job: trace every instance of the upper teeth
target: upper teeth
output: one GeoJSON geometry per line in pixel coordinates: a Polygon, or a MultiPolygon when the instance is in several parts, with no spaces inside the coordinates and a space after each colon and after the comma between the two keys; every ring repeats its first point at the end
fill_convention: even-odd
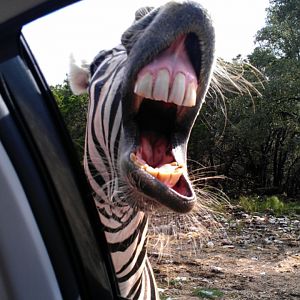
{"type": "Polygon", "coordinates": [[[177,73],[172,83],[168,70],[162,69],[157,73],[156,80],[149,71],[148,73],[139,76],[135,85],[134,92],[138,95],[156,100],[161,100],[166,102],[173,103],[180,106],[187,106],[191,107],[196,105],[196,93],[197,85],[193,82],[186,83],[186,76],[182,73],[177,73]]]}
{"type": "Polygon", "coordinates": [[[170,81],[169,72],[165,69],[163,69],[159,71],[155,82],[153,93],[153,98],[157,100],[167,100],[168,98],[170,81]]]}
{"type": "Polygon", "coordinates": [[[175,78],[173,83],[171,93],[169,99],[169,101],[174,103],[178,105],[182,105],[183,103],[185,92],[185,77],[182,73],[178,73],[175,78]]]}

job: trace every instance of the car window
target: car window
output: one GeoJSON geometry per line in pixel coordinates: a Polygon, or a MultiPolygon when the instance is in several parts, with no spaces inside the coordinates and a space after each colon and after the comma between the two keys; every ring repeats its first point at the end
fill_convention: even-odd
{"type": "Polygon", "coordinates": [[[100,1],[88,0],[76,3],[34,21],[23,27],[22,32],[31,49],[56,100],[76,148],[80,160],[82,160],[83,154],[86,118],[88,103],[87,95],[76,96],[72,94],[67,78],[69,72],[70,56],[72,55],[80,64],[82,60],[89,62],[97,55],[100,50],[110,49],[119,44],[122,32],[132,23],[136,4],[123,5],[124,9],[117,9],[112,5],[104,7],[100,1]],[[124,15],[125,8],[129,13],[124,15]]]}

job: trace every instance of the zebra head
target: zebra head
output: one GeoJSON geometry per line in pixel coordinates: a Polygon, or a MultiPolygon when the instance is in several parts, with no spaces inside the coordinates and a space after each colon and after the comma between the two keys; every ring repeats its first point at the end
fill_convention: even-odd
{"type": "MultiPolygon", "coordinates": [[[[214,32],[211,21],[206,12],[198,3],[192,2],[181,3],[170,2],[164,6],[150,12],[138,20],[122,35],[122,41],[128,55],[122,93],[124,139],[122,145],[121,163],[122,173],[128,178],[128,183],[137,189],[145,198],[149,198],[177,212],[187,212],[193,208],[196,197],[188,175],[186,157],[187,145],[192,126],[204,100],[209,85],[214,59],[214,32]]],[[[145,14],[147,10],[137,12],[138,17],[145,14]]]]}
{"type": "MultiPolygon", "coordinates": [[[[202,6],[194,2],[171,2],[157,9],[144,8],[137,11],[135,23],[122,35],[122,45],[108,51],[101,51],[90,67],[91,78],[88,83],[91,100],[87,136],[87,166],[99,152],[101,157],[93,162],[102,179],[97,181],[102,185],[113,180],[115,175],[132,196],[135,205],[144,210],[150,207],[161,205],[177,212],[186,213],[192,209],[196,201],[196,196],[189,178],[187,168],[187,145],[192,127],[202,105],[209,86],[214,63],[214,31],[210,18],[202,6]],[[113,169],[105,179],[104,169],[113,169]],[[98,161],[104,168],[96,166],[98,161]],[[94,139],[94,146],[88,141],[94,139]],[[98,128],[95,124],[100,124],[98,128]]],[[[76,92],[76,81],[80,91],[88,82],[71,72],[71,85],[76,92]]],[[[86,167],[90,173],[89,179],[93,175],[90,167],[86,167]]]]}

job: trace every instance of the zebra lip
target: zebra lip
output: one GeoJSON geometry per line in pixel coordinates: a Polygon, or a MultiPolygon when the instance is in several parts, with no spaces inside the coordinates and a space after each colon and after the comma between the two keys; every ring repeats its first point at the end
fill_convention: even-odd
{"type": "Polygon", "coordinates": [[[125,154],[124,158],[122,161],[123,168],[126,170],[127,176],[132,186],[133,186],[142,194],[144,199],[150,198],[161,205],[167,207],[167,208],[179,213],[186,213],[192,210],[196,201],[196,197],[187,177],[186,168],[175,162],[169,164],[171,166],[162,166],[163,169],[168,167],[173,170],[165,175],[173,175],[175,177],[172,179],[163,176],[163,178],[158,178],[159,176],[155,174],[156,170],[153,170],[144,163],[137,159],[134,150],[129,153],[125,154]],[[176,178],[176,172],[180,173],[179,179],[176,178]]]}

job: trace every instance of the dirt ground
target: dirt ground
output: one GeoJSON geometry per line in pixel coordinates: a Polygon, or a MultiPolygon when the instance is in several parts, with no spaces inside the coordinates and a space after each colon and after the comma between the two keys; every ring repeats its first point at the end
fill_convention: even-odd
{"type": "MultiPolygon", "coordinates": [[[[195,300],[200,298],[215,299],[300,299],[300,216],[286,217],[276,217],[269,215],[250,215],[237,211],[219,219],[222,228],[204,241],[198,242],[197,229],[193,228],[185,233],[177,234],[177,237],[165,234],[160,239],[170,239],[169,243],[161,254],[158,249],[157,234],[153,235],[150,241],[151,246],[149,252],[157,283],[161,291],[161,299],[190,299],[195,300]]],[[[162,226],[158,217],[156,226],[162,226]]]]}

